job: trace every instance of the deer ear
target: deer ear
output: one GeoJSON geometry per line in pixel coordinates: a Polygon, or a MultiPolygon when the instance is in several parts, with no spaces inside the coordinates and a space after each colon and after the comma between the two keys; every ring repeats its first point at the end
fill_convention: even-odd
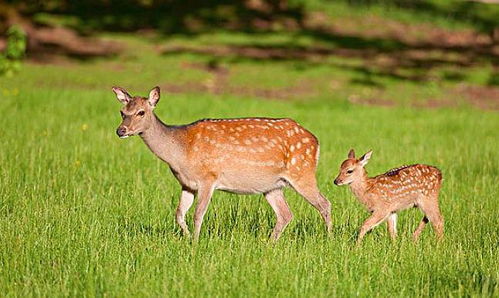
{"type": "Polygon", "coordinates": [[[154,108],[159,101],[160,97],[160,88],[157,86],[150,91],[148,99],[149,103],[154,108]]]}
{"type": "Polygon", "coordinates": [[[117,98],[122,104],[126,104],[132,100],[132,98],[128,92],[122,88],[120,87],[112,87],[113,92],[116,94],[117,98]]]}
{"type": "Polygon", "coordinates": [[[359,159],[360,164],[363,168],[366,165],[371,157],[372,153],[372,150],[370,150],[359,159]]]}
{"type": "Polygon", "coordinates": [[[355,158],[355,154],[354,149],[350,149],[349,153],[348,154],[348,158],[350,159],[355,158]]]}

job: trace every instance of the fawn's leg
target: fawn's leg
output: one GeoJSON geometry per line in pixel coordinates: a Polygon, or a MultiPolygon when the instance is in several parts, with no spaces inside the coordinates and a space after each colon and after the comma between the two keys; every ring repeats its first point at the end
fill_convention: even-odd
{"type": "Polygon", "coordinates": [[[388,218],[387,221],[387,225],[390,236],[393,241],[396,237],[397,233],[396,223],[397,225],[397,215],[396,213],[392,213],[388,218]]]}
{"type": "Polygon", "coordinates": [[[424,203],[419,205],[426,217],[432,225],[436,234],[436,235],[439,240],[443,238],[443,218],[440,211],[438,203],[438,193],[429,196],[424,202],[424,203]]]}
{"type": "Polygon", "coordinates": [[[358,237],[357,244],[360,244],[366,233],[381,223],[388,217],[390,216],[390,213],[388,213],[384,211],[380,211],[376,212],[376,210],[363,224],[360,230],[359,236],[358,237]]]}
{"type": "Polygon", "coordinates": [[[197,193],[198,197],[198,201],[195,212],[194,217],[194,240],[198,240],[203,220],[205,214],[208,206],[210,202],[214,189],[214,185],[212,184],[200,185],[197,193]]]}
{"type": "Polygon", "coordinates": [[[177,208],[176,215],[176,220],[183,232],[183,234],[187,236],[190,235],[189,230],[186,224],[185,220],[185,216],[188,211],[192,205],[194,200],[194,193],[191,192],[183,189],[181,193],[179,204],[177,208]]]}
{"type": "Polygon", "coordinates": [[[280,235],[285,228],[292,219],[293,215],[285,199],[282,189],[277,189],[269,192],[265,194],[265,197],[269,204],[270,204],[276,215],[277,221],[272,233],[271,238],[275,241],[279,239],[280,235]]]}
{"type": "Polygon", "coordinates": [[[418,240],[420,235],[422,231],[425,227],[426,225],[429,221],[427,217],[425,216],[424,216],[417,228],[413,234],[413,240],[416,241],[418,240]]]}

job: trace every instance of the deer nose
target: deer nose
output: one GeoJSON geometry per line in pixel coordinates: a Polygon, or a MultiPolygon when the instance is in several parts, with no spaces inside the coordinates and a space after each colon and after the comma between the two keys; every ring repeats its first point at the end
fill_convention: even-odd
{"type": "Polygon", "coordinates": [[[124,136],[126,132],[126,128],[122,127],[119,127],[116,131],[116,132],[119,137],[123,137],[124,136]]]}
{"type": "Polygon", "coordinates": [[[338,183],[338,179],[335,179],[334,182],[335,185],[338,185],[339,181],[338,183]]]}

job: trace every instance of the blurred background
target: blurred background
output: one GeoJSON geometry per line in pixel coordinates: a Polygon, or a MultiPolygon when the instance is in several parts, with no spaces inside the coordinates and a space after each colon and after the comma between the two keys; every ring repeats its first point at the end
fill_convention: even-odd
{"type": "MultiPolygon", "coordinates": [[[[246,0],[226,1],[198,0],[181,1],[169,0],[9,1],[1,0],[0,6],[0,72],[4,76],[13,77],[23,64],[81,66],[81,62],[98,61],[110,71],[117,73],[131,71],[152,77],[166,92],[177,93],[206,92],[282,100],[333,100],[365,105],[435,107],[468,105],[483,109],[499,109],[499,1],[491,0],[456,1],[436,0],[352,0],[348,1],[294,0],[246,0]],[[183,73],[170,76],[165,72],[183,73]]],[[[129,87],[142,87],[142,82],[124,78],[120,81],[129,87]]],[[[86,81],[87,87],[108,87],[95,82],[86,81]]],[[[69,87],[75,81],[60,83],[69,87]]]]}

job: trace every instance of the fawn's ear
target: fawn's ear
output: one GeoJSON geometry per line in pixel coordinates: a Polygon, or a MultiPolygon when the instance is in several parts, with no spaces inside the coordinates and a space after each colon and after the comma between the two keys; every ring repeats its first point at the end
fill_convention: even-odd
{"type": "Polygon", "coordinates": [[[132,98],[128,92],[122,88],[120,87],[112,87],[113,92],[116,94],[117,98],[122,104],[126,104],[132,100],[132,98]]]}
{"type": "Polygon", "coordinates": [[[363,168],[366,165],[371,157],[372,153],[372,150],[370,150],[359,159],[360,164],[363,168]]]}
{"type": "Polygon", "coordinates": [[[148,98],[149,104],[154,108],[159,101],[160,97],[160,88],[157,86],[150,91],[148,98]]]}
{"type": "Polygon", "coordinates": [[[349,153],[348,154],[348,158],[351,159],[355,158],[355,154],[354,149],[350,149],[349,153]]]}

